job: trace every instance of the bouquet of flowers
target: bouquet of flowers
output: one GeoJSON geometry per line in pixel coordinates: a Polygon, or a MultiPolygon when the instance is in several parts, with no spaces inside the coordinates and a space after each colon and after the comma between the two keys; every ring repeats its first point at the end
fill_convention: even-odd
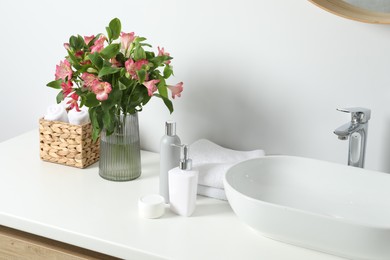
{"type": "Polygon", "coordinates": [[[139,112],[153,96],[160,98],[172,114],[173,106],[168,94],[168,88],[172,98],[180,97],[183,87],[183,82],[172,85],[167,85],[166,81],[173,73],[170,54],[162,48],[157,48],[157,56],[153,51],[147,50],[153,46],[145,42],[147,38],[136,36],[133,32],[127,33],[121,32],[121,21],[115,17],[106,28],[107,35],[101,34],[83,37],[79,35],[70,37],[69,42],[64,44],[68,54],[56,67],[55,80],[46,85],[61,90],[57,96],[57,104],[65,99],[69,109],[78,109],[83,106],[88,107],[89,114],[93,128],[93,140],[97,139],[103,128],[109,136],[113,133],[117,125],[119,116],[139,112]]]}

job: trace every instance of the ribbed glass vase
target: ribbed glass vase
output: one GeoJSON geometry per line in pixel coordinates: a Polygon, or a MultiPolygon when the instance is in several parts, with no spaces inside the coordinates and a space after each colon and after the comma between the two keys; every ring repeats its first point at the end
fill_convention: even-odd
{"type": "Polygon", "coordinates": [[[141,166],[140,145],[139,134],[138,113],[131,115],[122,115],[119,117],[118,124],[113,134],[107,136],[104,130],[101,133],[100,146],[99,175],[105,179],[115,181],[129,181],[138,178],[141,174],[141,166]]]}

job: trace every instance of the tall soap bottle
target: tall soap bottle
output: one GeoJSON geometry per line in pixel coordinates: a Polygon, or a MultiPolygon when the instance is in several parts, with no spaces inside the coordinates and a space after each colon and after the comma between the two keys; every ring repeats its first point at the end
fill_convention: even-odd
{"type": "Polygon", "coordinates": [[[189,149],[187,145],[182,145],[182,157],[180,161],[179,167],[174,168],[169,171],[169,187],[170,205],[170,209],[174,212],[179,215],[186,216],[190,216],[194,212],[196,204],[196,199],[198,180],[198,172],[196,169],[192,169],[192,161],[189,157],[189,149]]]}
{"type": "Polygon", "coordinates": [[[165,203],[169,203],[168,171],[178,165],[180,160],[180,150],[175,147],[181,144],[180,138],[176,134],[176,123],[173,121],[167,121],[165,125],[165,135],[161,138],[160,151],[160,177],[159,182],[160,180],[159,191],[160,195],[164,197],[165,203]]]}

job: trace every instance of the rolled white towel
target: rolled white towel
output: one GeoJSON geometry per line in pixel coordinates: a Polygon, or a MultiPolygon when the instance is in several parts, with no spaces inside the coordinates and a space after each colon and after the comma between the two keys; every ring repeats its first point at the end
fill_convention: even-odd
{"type": "Polygon", "coordinates": [[[44,119],[50,121],[59,121],[68,123],[69,122],[67,113],[64,107],[60,104],[54,104],[56,105],[51,105],[48,107],[44,116],[44,119]]]}
{"type": "Polygon", "coordinates": [[[89,114],[87,109],[84,107],[82,107],[79,112],[74,109],[73,109],[68,112],[69,123],[75,125],[82,125],[90,122],[89,114]]]}

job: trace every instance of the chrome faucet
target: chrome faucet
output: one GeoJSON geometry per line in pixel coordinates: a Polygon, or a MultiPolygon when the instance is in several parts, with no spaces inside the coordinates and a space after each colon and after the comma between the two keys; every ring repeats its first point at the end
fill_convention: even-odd
{"type": "Polygon", "coordinates": [[[368,125],[368,121],[371,116],[371,110],[366,108],[355,107],[353,108],[336,109],[339,111],[349,113],[351,114],[351,122],[345,124],[336,129],[334,132],[340,140],[345,140],[349,139],[348,165],[363,168],[364,166],[367,135],[368,125]]]}

